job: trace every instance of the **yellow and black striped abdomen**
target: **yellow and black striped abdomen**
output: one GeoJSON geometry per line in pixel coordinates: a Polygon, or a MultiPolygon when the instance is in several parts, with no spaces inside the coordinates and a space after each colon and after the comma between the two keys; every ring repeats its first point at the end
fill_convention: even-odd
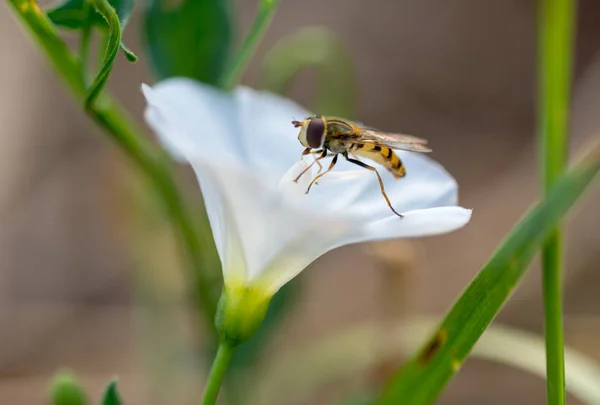
{"type": "Polygon", "coordinates": [[[393,150],[385,146],[367,143],[355,143],[351,149],[351,152],[359,156],[372,160],[388,169],[394,176],[396,178],[400,178],[406,176],[406,171],[402,162],[393,150]]]}

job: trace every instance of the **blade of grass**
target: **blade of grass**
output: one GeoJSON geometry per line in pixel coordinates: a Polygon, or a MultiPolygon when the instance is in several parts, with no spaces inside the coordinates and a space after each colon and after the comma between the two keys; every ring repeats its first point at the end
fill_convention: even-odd
{"type": "Polygon", "coordinates": [[[538,249],[558,223],[585,191],[600,170],[600,143],[597,143],[589,154],[562,177],[544,200],[538,203],[517,225],[458,299],[428,342],[406,365],[395,372],[375,404],[382,405],[402,403],[404,405],[423,405],[433,403],[449,380],[454,376],[477,341],[494,318],[521,278],[538,249]]]}
{"type": "MultiPolygon", "coordinates": [[[[565,169],[568,150],[568,115],[570,100],[572,49],[574,30],[575,0],[540,0],[539,5],[539,49],[538,62],[540,83],[539,98],[540,113],[539,124],[539,140],[543,187],[547,195],[565,169]]],[[[564,367],[564,339],[563,335],[562,302],[563,246],[561,229],[557,226],[550,234],[542,249],[542,278],[545,325],[547,382],[547,404],[552,405],[564,405],[566,401],[564,367]]]]}

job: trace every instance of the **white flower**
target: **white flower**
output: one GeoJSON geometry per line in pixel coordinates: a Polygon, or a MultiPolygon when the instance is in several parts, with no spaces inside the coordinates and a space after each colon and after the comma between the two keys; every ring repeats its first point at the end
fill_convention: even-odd
{"type": "MultiPolygon", "coordinates": [[[[334,248],[351,243],[403,237],[416,237],[445,233],[464,226],[470,219],[471,211],[457,206],[457,183],[438,163],[418,153],[398,152],[409,174],[404,178],[396,181],[384,168],[379,168],[392,204],[405,218],[399,218],[390,210],[381,194],[375,173],[358,167],[340,159],[334,170],[325,176],[305,195],[306,188],[313,175],[308,171],[297,184],[292,181],[306,165],[300,158],[303,149],[298,140],[298,129],[291,124],[292,119],[304,120],[310,114],[294,102],[272,94],[241,87],[230,93],[187,79],[169,79],[153,87],[142,86],[148,104],[145,114],[146,120],[170,152],[180,160],[189,162],[193,167],[200,183],[217,248],[223,265],[225,288],[251,289],[268,300],[283,285],[294,277],[319,256],[334,248]]],[[[304,157],[309,163],[314,157],[304,157]]],[[[329,157],[323,164],[327,168],[329,157]]]]}

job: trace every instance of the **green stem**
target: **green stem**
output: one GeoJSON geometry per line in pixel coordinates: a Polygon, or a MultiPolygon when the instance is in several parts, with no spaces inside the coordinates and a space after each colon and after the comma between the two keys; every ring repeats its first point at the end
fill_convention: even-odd
{"type": "Polygon", "coordinates": [[[223,78],[221,84],[224,89],[231,90],[237,83],[248,64],[271,21],[276,9],[279,0],[261,0],[258,11],[251,28],[241,48],[234,58],[229,68],[223,78]]]}
{"type": "Polygon", "coordinates": [[[90,1],[85,1],[84,6],[84,12],[86,16],[87,22],[84,26],[82,30],[81,41],[80,39],[79,57],[80,59],[82,79],[86,88],[88,85],[88,69],[89,47],[93,24],[90,23],[94,12],[90,1]]]}
{"type": "MultiPolygon", "coordinates": [[[[575,0],[540,0],[539,47],[540,91],[539,97],[540,107],[540,144],[544,191],[547,195],[565,170],[568,150],[568,115],[570,99],[571,69],[575,14],[575,0]]],[[[547,404],[552,405],[565,405],[564,347],[562,308],[562,285],[563,247],[561,230],[557,227],[550,235],[542,248],[542,279],[544,298],[547,377],[547,404]]]]}
{"type": "Polygon", "coordinates": [[[234,347],[226,343],[221,343],[219,347],[210,372],[205,390],[202,401],[202,405],[215,405],[219,392],[221,386],[228,367],[235,351],[234,347]]]}
{"type": "MultiPolygon", "coordinates": [[[[106,91],[101,93],[95,102],[86,111],[107,133],[144,174],[168,213],[190,258],[193,273],[201,292],[196,295],[204,312],[203,321],[209,331],[214,332],[214,315],[217,305],[212,298],[210,282],[202,278],[203,259],[201,249],[200,237],[189,214],[172,174],[171,163],[163,151],[155,147],[144,137],[139,135],[143,132],[125,112],[123,108],[106,91]]],[[[45,54],[54,69],[63,79],[78,100],[84,100],[87,94],[87,88],[81,73],[81,62],[72,53],[59,36],[51,22],[34,0],[7,0],[12,7],[20,21],[27,27],[29,32],[45,54]]]]}

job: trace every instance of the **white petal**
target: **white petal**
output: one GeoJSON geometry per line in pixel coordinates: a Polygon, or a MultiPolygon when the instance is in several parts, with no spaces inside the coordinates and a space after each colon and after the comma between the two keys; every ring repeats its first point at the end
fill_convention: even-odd
{"type": "Polygon", "coordinates": [[[295,162],[299,160],[303,148],[298,139],[299,130],[291,124],[292,120],[303,120],[311,114],[291,100],[266,92],[258,91],[245,87],[240,87],[235,92],[236,103],[239,114],[239,119],[243,126],[239,139],[244,143],[246,151],[253,165],[259,168],[275,171],[276,176],[280,176],[295,162]]]}
{"type": "MultiPolygon", "coordinates": [[[[246,265],[247,282],[256,279],[270,262],[282,251],[301,235],[312,234],[314,223],[329,224],[336,221],[333,217],[325,217],[303,205],[304,195],[300,197],[296,189],[305,185],[286,186],[282,191],[280,183],[271,173],[246,170],[236,166],[214,163],[209,166],[202,164],[194,164],[201,182],[206,179],[212,178],[222,197],[220,204],[226,206],[228,210],[206,207],[214,230],[213,224],[234,224],[228,230],[224,241],[219,244],[225,246],[233,232],[240,241],[246,265]],[[218,220],[211,217],[220,216],[218,220]]],[[[204,199],[209,200],[217,192],[210,192],[204,199]]],[[[222,259],[227,255],[226,249],[219,252],[222,259]]],[[[203,185],[203,192],[207,192],[203,185]]],[[[219,229],[226,229],[221,225],[219,229]]],[[[293,167],[297,172],[298,167],[293,167]]]]}
{"type": "MultiPolygon", "coordinates": [[[[343,212],[350,217],[371,221],[387,217],[391,212],[383,196],[375,173],[347,162],[341,156],[333,171],[319,179],[319,186],[312,186],[309,196],[312,204],[333,212],[343,212]]],[[[457,183],[444,168],[429,157],[415,153],[407,152],[398,153],[407,168],[407,176],[400,179],[394,178],[385,168],[367,160],[363,160],[377,169],[383,180],[386,193],[396,211],[403,213],[417,209],[444,206],[454,206],[457,202],[457,183]]],[[[323,163],[325,167],[329,164],[323,163]]]]}
{"type": "Polygon", "coordinates": [[[404,218],[400,218],[392,214],[386,218],[367,224],[364,229],[364,234],[359,241],[381,239],[431,236],[450,232],[460,228],[467,224],[470,220],[472,211],[461,207],[452,206],[450,207],[440,207],[410,211],[403,214],[404,218]]]}
{"type": "Polygon", "coordinates": [[[143,86],[143,92],[148,102],[148,106],[145,112],[146,120],[152,127],[162,142],[174,156],[179,158],[184,157],[188,160],[200,158],[209,159],[214,158],[226,161],[234,161],[239,158],[246,159],[239,138],[241,126],[236,117],[236,106],[232,96],[213,87],[186,78],[176,78],[163,81],[153,87],[143,86]]]}
{"type": "Polygon", "coordinates": [[[458,207],[440,207],[406,212],[403,218],[393,215],[381,220],[371,223],[356,223],[339,221],[322,223],[312,221],[312,227],[306,229],[305,235],[299,234],[292,244],[288,245],[262,272],[259,282],[271,289],[273,294],[282,286],[298,274],[313,261],[323,254],[338,247],[361,242],[400,238],[431,236],[446,233],[461,228],[469,222],[471,215],[471,210],[458,207]]]}

